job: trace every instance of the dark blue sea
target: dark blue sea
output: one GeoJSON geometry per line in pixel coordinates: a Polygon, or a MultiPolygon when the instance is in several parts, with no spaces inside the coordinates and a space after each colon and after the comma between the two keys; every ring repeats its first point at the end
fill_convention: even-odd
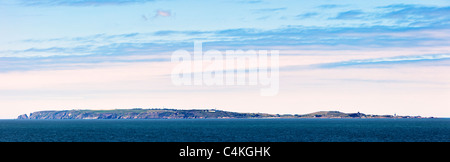
{"type": "Polygon", "coordinates": [[[450,142],[450,119],[443,119],[160,119],[138,120],[17,120],[0,120],[0,142],[7,142],[450,142]]]}

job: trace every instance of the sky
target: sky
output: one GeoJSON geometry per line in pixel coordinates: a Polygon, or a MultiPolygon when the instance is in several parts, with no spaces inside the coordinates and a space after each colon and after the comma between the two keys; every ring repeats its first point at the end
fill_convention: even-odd
{"type": "Polygon", "coordinates": [[[413,0],[377,1],[319,0],[310,1],[296,0],[199,0],[193,1],[169,0],[1,0],[0,8],[0,118],[15,118],[21,114],[44,110],[145,108],[209,109],[214,108],[228,111],[301,114],[327,110],[373,114],[388,114],[450,117],[450,15],[450,0],[419,1],[413,0]],[[177,86],[172,84],[170,75],[175,65],[171,60],[172,52],[181,49],[193,51],[194,41],[203,41],[203,50],[279,50],[279,93],[274,96],[261,96],[259,92],[260,86],[177,86]]]}

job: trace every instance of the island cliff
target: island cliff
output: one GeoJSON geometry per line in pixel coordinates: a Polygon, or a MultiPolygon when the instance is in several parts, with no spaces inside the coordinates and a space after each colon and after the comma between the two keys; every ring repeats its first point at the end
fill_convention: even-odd
{"type": "Polygon", "coordinates": [[[255,113],[242,113],[225,111],[212,109],[198,110],[188,110],[166,109],[117,109],[113,110],[73,110],[51,111],[41,111],[30,113],[29,115],[25,114],[18,116],[17,119],[184,119],[207,118],[422,118],[419,116],[403,116],[381,115],[369,115],[361,113],[345,113],[337,111],[321,111],[313,113],[301,115],[295,114],[296,115],[287,114],[281,115],[277,114],[255,113]]]}

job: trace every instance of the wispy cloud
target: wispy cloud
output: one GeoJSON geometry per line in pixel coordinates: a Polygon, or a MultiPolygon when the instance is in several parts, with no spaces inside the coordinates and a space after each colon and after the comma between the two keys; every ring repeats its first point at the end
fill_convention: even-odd
{"type": "Polygon", "coordinates": [[[139,3],[144,3],[153,1],[155,0],[41,0],[37,1],[21,0],[22,5],[33,6],[94,6],[115,5],[121,5],[139,3]]]}
{"type": "Polygon", "coordinates": [[[152,20],[153,20],[159,17],[170,17],[172,16],[172,12],[169,10],[157,10],[153,13],[148,15],[147,14],[143,14],[141,15],[141,19],[145,21],[152,20]]]}
{"type": "Polygon", "coordinates": [[[253,11],[256,13],[269,13],[282,11],[288,9],[285,7],[280,7],[278,8],[269,8],[257,9],[253,11]]]}
{"type": "Polygon", "coordinates": [[[0,50],[0,57],[32,57],[62,55],[60,56],[75,55],[89,55],[100,54],[104,55],[121,54],[126,54],[144,51],[163,49],[166,51],[176,50],[188,46],[194,40],[201,40],[208,44],[211,48],[216,47],[234,47],[257,46],[303,46],[316,45],[320,46],[375,47],[429,47],[446,46],[450,45],[450,39],[447,28],[441,26],[431,27],[399,27],[379,26],[357,27],[334,27],[312,28],[300,26],[291,26],[276,29],[266,30],[262,30],[254,28],[241,28],[209,31],[195,30],[178,31],[174,30],[164,30],[148,33],[127,33],[111,35],[107,34],[99,34],[81,37],[68,37],[44,39],[28,39],[17,43],[22,43],[21,49],[8,49],[0,50]]]}
{"type": "Polygon", "coordinates": [[[429,6],[412,5],[402,4],[397,4],[395,5],[391,5],[379,7],[379,8],[387,10],[387,12],[380,14],[378,18],[397,20],[398,23],[404,23],[415,26],[436,25],[450,25],[450,6],[443,7],[429,6]]]}
{"type": "Polygon", "coordinates": [[[365,13],[363,11],[359,10],[350,10],[348,11],[338,13],[338,15],[333,19],[359,19],[363,17],[361,16],[365,13]]]}
{"type": "MultiPolygon", "coordinates": [[[[365,20],[362,22],[369,23],[367,22],[377,23],[384,22],[384,25],[388,25],[400,27],[404,26],[413,27],[437,26],[450,25],[450,6],[438,7],[440,6],[426,6],[422,5],[400,4],[394,4],[385,6],[375,7],[374,11],[370,11],[355,9],[338,12],[336,16],[328,19],[335,20],[365,20]]],[[[299,18],[305,15],[298,15],[299,18]]]]}
{"type": "Polygon", "coordinates": [[[298,19],[305,19],[314,17],[320,14],[316,12],[308,12],[306,13],[300,14],[295,17],[298,19]]]}
{"type": "Polygon", "coordinates": [[[347,6],[345,5],[331,4],[323,4],[325,5],[321,5],[317,6],[317,8],[326,9],[330,9],[342,7],[347,6]]]}
{"type": "MultiPolygon", "coordinates": [[[[429,62],[431,61],[435,64],[430,64],[433,65],[440,65],[434,62],[439,61],[445,60],[450,61],[450,54],[429,54],[427,55],[419,55],[405,56],[387,57],[368,59],[351,60],[347,61],[337,62],[331,63],[319,64],[318,67],[325,68],[347,67],[357,66],[376,65],[388,65],[399,64],[410,63],[429,62]]],[[[447,67],[450,64],[446,64],[447,67]]]]}
{"type": "Polygon", "coordinates": [[[155,16],[153,17],[170,17],[172,15],[171,12],[172,11],[166,10],[157,10],[155,16]]]}

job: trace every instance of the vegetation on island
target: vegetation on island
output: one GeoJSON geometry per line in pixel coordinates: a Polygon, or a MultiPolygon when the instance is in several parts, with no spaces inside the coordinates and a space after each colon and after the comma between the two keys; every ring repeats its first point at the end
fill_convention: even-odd
{"type": "Polygon", "coordinates": [[[278,114],[256,113],[242,113],[211,109],[197,109],[189,110],[167,109],[146,109],[136,108],[134,109],[125,109],[103,110],[72,110],[50,111],[40,111],[21,115],[16,119],[192,119],[211,118],[215,119],[226,118],[422,118],[419,116],[406,116],[384,115],[369,115],[361,113],[345,113],[337,111],[321,111],[307,114],[299,115],[286,114],[282,115],[278,114]]]}

